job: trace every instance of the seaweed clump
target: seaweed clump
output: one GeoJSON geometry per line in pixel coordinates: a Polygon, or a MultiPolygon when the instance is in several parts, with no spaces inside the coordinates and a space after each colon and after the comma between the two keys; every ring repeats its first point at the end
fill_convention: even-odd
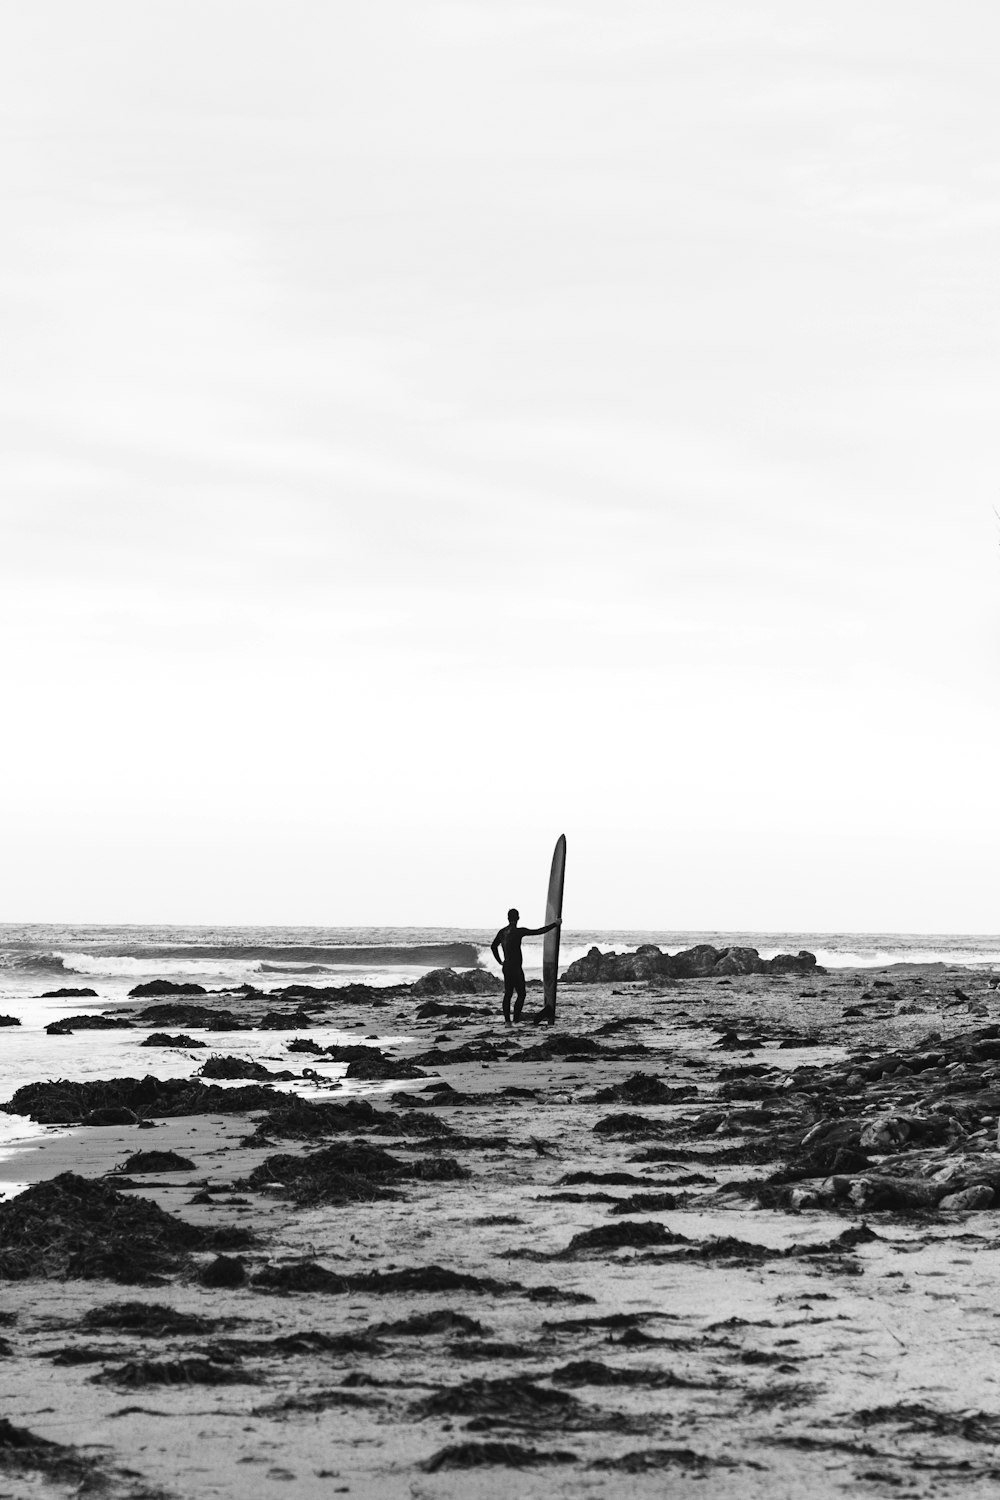
{"type": "Polygon", "coordinates": [[[62,1485],[73,1485],[75,1494],[97,1490],[105,1476],[101,1474],[93,1459],[80,1455],[75,1449],[42,1437],[4,1418],[0,1418],[0,1475],[42,1475],[62,1485]]]}
{"type": "Polygon", "coordinates": [[[387,1135],[449,1136],[454,1133],[449,1125],[439,1117],[418,1111],[376,1110],[367,1100],[349,1098],[341,1102],[303,1100],[284,1094],[258,1122],[252,1139],[255,1143],[273,1136],[288,1139],[311,1139],[335,1134],[356,1133],[387,1135]]]}
{"type": "Polygon", "coordinates": [[[135,1284],[156,1284],[164,1274],[182,1268],[191,1252],[210,1238],[204,1231],[169,1214],[150,1200],[121,1193],[106,1185],[68,1172],[32,1186],[0,1208],[0,1279],[19,1280],[32,1278],[103,1279],[135,1284]]]}
{"type": "Polygon", "coordinates": [[[256,1083],[230,1088],[184,1079],[160,1079],[152,1074],[140,1079],[130,1077],[76,1082],[64,1079],[34,1082],[21,1086],[0,1109],[8,1113],[26,1115],[40,1124],[107,1123],[103,1118],[89,1118],[109,1111],[130,1112],[136,1119],[184,1116],[208,1113],[236,1113],[268,1108],[279,1097],[272,1088],[256,1083]]]}
{"type": "Polygon", "coordinates": [[[459,1470],[481,1467],[532,1467],[548,1464],[563,1464],[577,1462],[576,1454],[563,1450],[541,1450],[508,1442],[491,1442],[483,1443],[467,1442],[447,1446],[441,1449],[424,1462],[422,1466],[425,1472],[434,1473],[443,1470],[459,1470]]]}
{"type": "Polygon", "coordinates": [[[439,1157],[410,1164],[402,1162],[381,1149],[362,1140],[333,1144],[306,1155],[277,1154],[268,1158],[251,1172],[246,1185],[255,1190],[270,1188],[301,1203],[346,1203],[356,1201],[372,1201],[400,1196],[394,1187],[401,1178],[421,1178],[425,1180],[453,1180],[467,1177],[469,1173],[452,1158],[439,1157]]]}

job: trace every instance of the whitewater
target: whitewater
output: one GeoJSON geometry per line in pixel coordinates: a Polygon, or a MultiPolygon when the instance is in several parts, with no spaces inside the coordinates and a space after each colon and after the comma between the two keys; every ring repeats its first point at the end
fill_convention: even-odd
{"type": "MultiPolygon", "coordinates": [[[[298,982],[333,985],[362,982],[377,986],[412,982],[433,968],[467,969],[480,966],[497,971],[489,950],[494,930],[451,927],[254,927],[4,924],[0,926],[0,1001],[28,1006],[48,991],[64,987],[93,988],[102,1002],[122,1001],[134,985],[157,978],[200,983],[208,989],[250,984],[267,989],[298,982]]],[[[562,968],[595,946],[626,953],[647,942],[671,952],[703,943],[757,948],[763,958],[807,948],[824,967],[873,967],[896,963],[948,963],[988,969],[1000,965],[999,935],[566,929],[561,940],[562,968]]],[[[541,943],[528,941],[523,949],[528,978],[541,974],[541,943]]]]}

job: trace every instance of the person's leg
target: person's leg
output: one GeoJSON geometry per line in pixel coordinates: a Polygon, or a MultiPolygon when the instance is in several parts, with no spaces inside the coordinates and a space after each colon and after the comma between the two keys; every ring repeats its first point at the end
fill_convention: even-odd
{"type": "Polygon", "coordinates": [[[517,998],[514,1007],[513,1018],[516,1023],[520,1018],[526,997],[526,983],[523,971],[516,976],[516,984],[517,998]]]}
{"type": "Polygon", "coordinates": [[[505,987],[503,999],[503,1012],[505,1024],[511,1024],[510,1006],[515,987],[515,981],[513,976],[504,971],[504,977],[505,987]]]}

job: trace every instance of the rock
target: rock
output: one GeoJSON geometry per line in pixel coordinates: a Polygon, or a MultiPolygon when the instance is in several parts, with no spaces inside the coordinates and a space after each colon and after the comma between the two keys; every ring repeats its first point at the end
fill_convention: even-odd
{"type": "Polygon", "coordinates": [[[641,980],[679,978],[703,978],[734,974],[789,973],[806,973],[818,971],[815,955],[803,950],[797,955],[780,954],[769,960],[762,960],[755,949],[734,946],[721,950],[705,943],[672,955],[663,953],[656,945],[640,945],[632,954],[602,953],[595,945],[586,955],[569,966],[562,977],[565,983],[593,983],[620,980],[641,980]]]}
{"type": "Polygon", "coordinates": [[[732,947],[723,951],[722,956],[715,961],[709,972],[717,975],[752,974],[760,972],[763,964],[756,950],[742,947],[732,947]]]}
{"type": "Polygon", "coordinates": [[[5,1016],[0,1016],[0,1027],[9,1026],[17,1026],[21,1025],[21,1021],[16,1017],[4,1015],[5,1016]]]}
{"type": "Polygon", "coordinates": [[[862,1129],[859,1139],[860,1148],[878,1153],[886,1153],[897,1149],[908,1141],[911,1133],[910,1123],[902,1117],[895,1117],[885,1120],[875,1121],[862,1129]]]}
{"type": "Polygon", "coordinates": [[[482,968],[458,973],[449,967],[430,971],[412,984],[411,993],[417,998],[456,994],[492,994],[503,989],[500,979],[482,968]]]}
{"type": "Polygon", "coordinates": [[[855,1178],[851,1183],[847,1196],[848,1201],[857,1209],[867,1212],[893,1210],[897,1211],[928,1210],[937,1207],[939,1190],[929,1183],[911,1179],[899,1179],[872,1176],[855,1178]]]}
{"type": "Polygon", "coordinates": [[[817,963],[816,956],[806,950],[800,950],[797,955],[779,954],[770,960],[765,962],[766,969],[773,973],[797,973],[824,972],[817,963]]]}
{"type": "Polygon", "coordinates": [[[129,996],[133,998],[140,998],[147,997],[151,998],[169,995],[204,995],[208,993],[204,987],[195,983],[182,983],[166,980],[157,980],[137,985],[129,991],[129,996]]]}
{"type": "Polygon", "coordinates": [[[86,1114],[80,1122],[84,1126],[98,1127],[116,1125],[134,1125],[138,1122],[138,1118],[134,1111],[123,1106],[96,1109],[86,1114]]]}
{"type": "Polygon", "coordinates": [[[937,1204],[940,1209],[948,1211],[966,1211],[991,1207],[995,1200],[994,1190],[986,1184],[977,1184],[968,1187],[961,1191],[942,1197],[937,1204]]]}
{"type": "Polygon", "coordinates": [[[259,1029],[276,1030],[297,1030],[310,1028],[314,1023],[312,1018],[300,1009],[293,1012],[284,1013],[273,1011],[266,1012],[259,1022],[259,1029]]]}
{"type": "Polygon", "coordinates": [[[72,1035],[72,1030],[69,1024],[64,1021],[49,1023],[45,1028],[46,1033],[51,1036],[68,1036],[72,1035]]]}
{"type": "Polygon", "coordinates": [[[91,988],[62,988],[42,993],[41,998],[97,998],[97,992],[91,988]]]}

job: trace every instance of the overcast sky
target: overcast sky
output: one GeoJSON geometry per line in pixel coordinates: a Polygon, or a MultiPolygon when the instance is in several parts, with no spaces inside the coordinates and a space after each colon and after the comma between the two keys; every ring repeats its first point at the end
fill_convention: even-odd
{"type": "Polygon", "coordinates": [[[1000,526],[1000,14],[990,0],[781,3],[777,0],[453,0],[7,0],[0,11],[0,581],[4,650],[2,920],[498,924],[510,902],[540,922],[552,841],[568,834],[566,925],[996,931],[1000,925],[1000,526]]]}

